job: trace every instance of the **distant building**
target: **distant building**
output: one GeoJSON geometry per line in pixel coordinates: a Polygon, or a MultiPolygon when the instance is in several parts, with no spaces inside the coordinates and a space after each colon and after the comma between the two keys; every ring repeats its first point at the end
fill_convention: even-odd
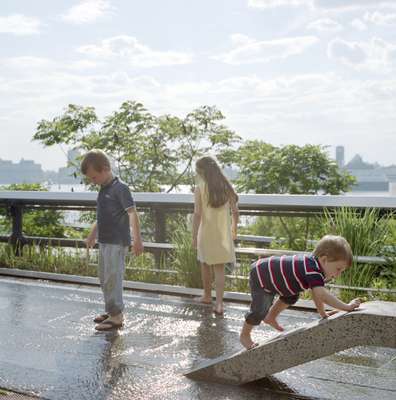
{"type": "Polygon", "coordinates": [[[81,179],[76,176],[75,174],[78,167],[80,154],[77,150],[73,149],[68,151],[67,156],[67,166],[59,168],[56,179],[53,183],[66,184],[79,184],[81,179]]]}
{"type": "Polygon", "coordinates": [[[80,178],[78,178],[74,175],[79,163],[78,158],[80,155],[78,151],[74,150],[70,150],[67,155],[68,159],[68,165],[65,167],[59,168],[58,172],[54,171],[43,171],[41,164],[37,164],[32,160],[26,160],[22,159],[18,164],[8,160],[0,160],[0,185],[4,185],[26,183],[42,183],[46,182],[58,184],[80,184],[80,178]]]}
{"type": "Polygon", "coordinates": [[[8,160],[0,160],[0,184],[27,183],[36,183],[44,181],[44,172],[42,169],[41,164],[37,164],[32,160],[27,160],[21,159],[19,163],[14,163],[8,160]]]}
{"type": "Polygon", "coordinates": [[[337,146],[336,149],[336,161],[339,167],[342,168],[344,167],[345,163],[344,146],[337,146]]]}
{"type": "Polygon", "coordinates": [[[377,164],[371,164],[363,161],[362,157],[359,155],[355,155],[350,162],[345,165],[344,169],[348,171],[352,175],[356,178],[357,182],[352,188],[352,192],[389,192],[389,179],[385,171],[385,168],[380,166],[377,164]]]}

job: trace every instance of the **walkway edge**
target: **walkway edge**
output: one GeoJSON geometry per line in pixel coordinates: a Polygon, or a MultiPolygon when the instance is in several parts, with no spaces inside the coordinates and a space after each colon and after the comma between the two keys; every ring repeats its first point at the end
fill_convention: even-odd
{"type": "MultiPolygon", "coordinates": [[[[63,274],[45,272],[20,269],[0,268],[0,276],[18,277],[20,278],[44,280],[66,283],[94,286],[100,286],[99,279],[95,277],[84,276],[63,274]]],[[[162,294],[186,297],[196,297],[202,295],[202,290],[193,288],[163,284],[157,284],[132,281],[124,281],[124,289],[138,291],[153,292],[158,294],[162,294]]],[[[224,301],[239,303],[250,303],[251,299],[249,294],[237,292],[224,292],[224,301]]],[[[310,311],[317,310],[313,301],[300,299],[294,306],[289,307],[298,310],[305,310],[310,311]]],[[[215,296],[214,290],[212,295],[215,296]]]]}

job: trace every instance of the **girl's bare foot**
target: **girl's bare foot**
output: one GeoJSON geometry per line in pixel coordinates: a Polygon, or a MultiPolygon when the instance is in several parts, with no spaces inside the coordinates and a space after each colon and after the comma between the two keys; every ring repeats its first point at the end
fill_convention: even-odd
{"type": "Polygon", "coordinates": [[[196,301],[203,304],[212,304],[212,299],[210,298],[206,298],[208,297],[200,296],[202,297],[198,297],[194,299],[196,301]]]}
{"type": "Polygon", "coordinates": [[[215,304],[217,305],[213,308],[213,312],[217,315],[223,315],[224,313],[224,311],[223,304],[215,304]]]}
{"type": "Polygon", "coordinates": [[[276,319],[269,318],[268,316],[262,321],[267,324],[268,324],[277,330],[283,332],[284,330],[284,328],[280,325],[278,323],[276,319]]]}
{"type": "Polygon", "coordinates": [[[252,341],[251,337],[246,335],[242,335],[241,333],[240,338],[240,343],[248,350],[249,350],[257,346],[258,344],[252,341]]]}

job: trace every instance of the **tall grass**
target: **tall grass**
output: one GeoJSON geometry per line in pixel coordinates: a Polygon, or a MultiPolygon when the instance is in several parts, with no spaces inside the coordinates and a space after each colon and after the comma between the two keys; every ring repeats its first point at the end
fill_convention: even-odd
{"type": "MultiPolygon", "coordinates": [[[[8,244],[0,244],[0,267],[5,268],[11,268],[65,274],[98,277],[98,252],[92,249],[88,254],[85,249],[73,248],[64,248],[57,246],[50,246],[28,245],[24,246],[20,256],[16,256],[13,247],[8,244]]],[[[178,280],[176,275],[163,272],[154,269],[155,262],[153,254],[145,253],[138,257],[128,253],[126,258],[125,279],[127,280],[154,283],[160,283],[175,284],[178,280]]]]}
{"type": "MultiPolygon", "coordinates": [[[[390,234],[390,223],[392,215],[381,216],[378,209],[368,208],[363,211],[357,211],[351,208],[345,207],[332,212],[326,209],[324,216],[324,227],[327,233],[330,233],[343,236],[349,243],[355,256],[383,256],[384,249],[390,234]]],[[[380,273],[381,266],[368,264],[359,264],[354,260],[351,268],[347,269],[338,279],[337,283],[350,286],[368,287],[372,286],[374,280],[380,273]]]]}
{"type": "Polygon", "coordinates": [[[181,220],[180,223],[171,235],[171,239],[175,247],[171,257],[171,262],[174,268],[178,273],[180,279],[185,286],[193,288],[202,288],[201,273],[199,262],[198,263],[196,251],[192,245],[192,233],[186,222],[181,220]]]}
{"type": "Polygon", "coordinates": [[[9,268],[27,269],[37,271],[61,273],[88,276],[97,276],[96,266],[90,263],[90,260],[85,250],[75,249],[66,249],[61,247],[47,246],[46,247],[35,245],[24,246],[20,256],[16,256],[13,247],[8,244],[0,244],[0,267],[9,268]]]}
{"type": "Polygon", "coordinates": [[[154,255],[149,253],[144,253],[137,257],[128,252],[126,259],[125,280],[163,284],[176,284],[178,280],[176,274],[170,274],[166,268],[166,258],[165,256],[161,258],[159,267],[156,268],[156,261],[154,255]]]}
{"type": "Polygon", "coordinates": [[[236,267],[231,273],[227,274],[229,279],[226,279],[225,285],[227,290],[232,291],[250,293],[249,281],[248,279],[251,268],[252,258],[248,256],[241,256],[237,263],[236,267]]]}

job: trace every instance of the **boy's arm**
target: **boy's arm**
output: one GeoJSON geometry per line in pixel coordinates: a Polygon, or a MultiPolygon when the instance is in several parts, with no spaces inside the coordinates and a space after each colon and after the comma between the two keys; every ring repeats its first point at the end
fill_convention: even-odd
{"type": "Polygon", "coordinates": [[[97,235],[97,223],[95,222],[92,226],[89,234],[85,240],[87,248],[92,248],[95,246],[97,235]]]}
{"type": "Polygon", "coordinates": [[[346,311],[351,311],[360,306],[360,299],[354,299],[348,304],[343,302],[329,292],[326,288],[320,286],[312,288],[312,296],[318,311],[320,315],[324,318],[328,317],[328,313],[326,313],[324,307],[324,303],[336,309],[346,311]]]}
{"type": "Polygon", "coordinates": [[[144,249],[141,237],[139,218],[137,213],[135,207],[132,207],[127,209],[128,214],[129,218],[129,222],[132,229],[133,235],[133,242],[132,244],[133,248],[133,252],[135,256],[142,254],[144,249]]]}
{"type": "Polygon", "coordinates": [[[202,209],[200,191],[198,187],[195,188],[194,197],[194,206],[193,223],[192,234],[193,248],[196,249],[197,247],[197,239],[198,231],[201,220],[202,213],[202,209]]]}
{"type": "Polygon", "coordinates": [[[317,288],[313,288],[311,292],[312,292],[312,297],[314,302],[317,309],[317,311],[322,318],[327,318],[328,315],[325,310],[325,304],[321,299],[319,295],[317,295],[316,291],[313,290],[317,288]]]}

